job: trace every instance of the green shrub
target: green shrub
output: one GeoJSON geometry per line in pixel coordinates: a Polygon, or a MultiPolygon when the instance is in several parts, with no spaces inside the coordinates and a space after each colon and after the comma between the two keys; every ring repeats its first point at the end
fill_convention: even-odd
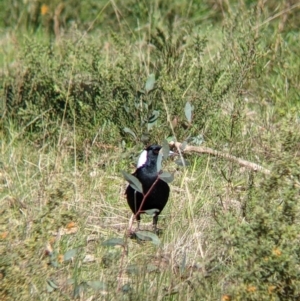
{"type": "MultiPolygon", "coordinates": [[[[240,209],[230,207],[227,212],[221,211],[216,205],[214,209],[216,222],[213,226],[215,235],[218,264],[214,261],[212,266],[218,266],[218,272],[224,277],[222,281],[223,294],[231,296],[232,300],[297,300],[300,294],[299,287],[300,272],[299,265],[299,237],[298,233],[300,212],[299,199],[299,183],[300,175],[298,165],[291,153],[284,150],[283,143],[281,152],[276,154],[277,160],[272,171],[272,175],[257,181],[255,175],[249,174],[247,194],[240,198],[240,209]]],[[[299,144],[299,132],[287,135],[287,131],[283,129],[281,136],[282,140],[294,140],[293,146],[294,150],[299,144]]]]}
{"type": "MultiPolygon", "coordinates": [[[[137,57],[141,54],[121,35],[113,33],[108,58],[102,44],[92,39],[82,39],[74,33],[72,37],[64,42],[64,47],[51,45],[37,41],[27,40],[18,64],[19,68],[5,84],[4,99],[7,117],[15,120],[19,125],[32,134],[45,136],[45,129],[50,133],[58,132],[62,124],[67,123],[71,128],[75,125],[80,136],[92,139],[99,128],[108,122],[119,129],[118,140],[137,140],[147,143],[147,141],[161,141],[170,132],[162,99],[165,99],[171,119],[178,117],[179,122],[176,131],[178,139],[185,139],[189,136],[197,136],[207,128],[205,135],[211,136],[214,132],[216,139],[227,141],[231,139],[229,134],[217,128],[230,129],[231,119],[222,113],[225,102],[230,102],[232,107],[229,114],[238,116],[242,108],[241,96],[243,86],[247,82],[257,58],[255,47],[256,43],[250,28],[244,27],[239,31],[241,19],[237,19],[226,27],[228,34],[224,36],[224,47],[217,58],[204,64],[202,60],[207,41],[206,37],[186,26],[180,29],[173,22],[168,29],[154,29],[149,41],[154,49],[150,57],[150,64],[147,68],[137,57]],[[188,100],[194,106],[193,127],[186,125],[183,109],[188,100]],[[143,92],[150,71],[156,78],[155,88],[148,92],[143,92]],[[124,128],[129,128],[134,135],[130,136],[124,132],[124,128]],[[235,44],[234,49],[225,48],[227,43],[235,44]],[[247,39],[239,38],[246,33],[247,39]],[[209,120],[215,120],[211,126],[209,120]]],[[[143,47],[140,53],[147,53],[147,49],[143,47]]],[[[105,143],[105,137],[101,137],[105,143]]]]}
{"type": "Polygon", "coordinates": [[[299,180],[299,37],[299,4],[295,1],[162,1],[127,1],[118,2],[64,1],[59,33],[54,32],[53,13],[60,1],[28,1],[0,2],[2,26],[14,24],[12,44],[2,37],[0,84],[1,110],[0,134],[1,138],[0,189],[4,222],[0,224],[0,236],[3,253],[0,272],[1,297],[26,300],[39,298],[44,300],[82,298],[132,300],[299,300],[299,180]],[[131,156],[146,143],[159,142],[173,135],[179,140],[199,144],[204,141],[209,147],[258,163],[271,170],[270,175],[251,172],[222,157],[186,155],[192,164],[183,170],[168,160],[166,170],[173,170],[176,179],[171,185],[171,198],[161,218],[163,229],[159,247],[146,242],[139,244],[127,237],[129,211],[123,198],[124,186],[119,170],[131,171],[131,159],[121,146],[127,146],[131,156]],[[40,15],[42,4],[49,5],[49,14],[40,15]],[[12,9],[11,18],[6,17],[12,9]],[[31,5],[36,6],[32,14],[31,5]]]}

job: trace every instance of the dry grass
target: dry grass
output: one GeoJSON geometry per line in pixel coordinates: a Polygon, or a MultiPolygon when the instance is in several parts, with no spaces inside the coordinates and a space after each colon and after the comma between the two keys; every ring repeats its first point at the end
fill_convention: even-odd
{"type": "MultiPolygon", "coordinates": [[[[122,294],[117,290],[128,284],[132,290],[137,289],[142,296],[155,285],[155,294],[148,300],[161,299],[165,294],[174,293],[189,292],[188,278],[204,277],[207,273],[205,266],[214,256],[207,236],[212,225],[211,206],[218,203],[222,210],[229,210],[237,202],[236,197],[241,195],[233,183],[229,184],[220,177],[220,169],[231,165],[209,157],[190,157],[191,166],[186,169],[178,168],[172,160],[165,163],[164,169],[175,173],[175,180],[171,185],[171,197],[159,220],[159,225],[163,230],[160,247],[147,242],[140,243],[127,237],[128,225],[130,214],[124,195],[126,185],[120,173],[121,168],[129,171],[125,161],[116,161],[115,156],[120,157],[122,150],[104,152],[96,148],[92,149],[88,162],[74,162],[74,151],[69,147],[35,149],[22,141],[11,144],[2,141],[1,196],[1,213],[2,217],[1,230],[2,265],[6,266],[2,281],[4,301],[7,296],[26,300],[28,294],[35,299],[51,300],[55,296],[63,300],[72,297],[75,284],[93,280],[104,282],[107,288],[92,293],[95,299],[109,293],[109,300],[119,299],[122,294]],[[105,247],[100,244],[109,238],[121,238],[126,240],[126,251],[120,247],[105,247]],[[77,247],[80,251],[73,259],[64,261],[64,253],[77,247]],[[54,281],[57,287],[49,288],[48,280],[54,281]],[[145,286],[134,288],[140,281],[141,276],[145,286]]],[[[235,174],[235,181],[241,183],[245,180],[246,173],[232,167],[235,174]]],[[[151,217],[143,216],[142,225],[143,229],[150,229],[151,217]]],[[[78,295],[88,296],[91,292],[87,289],[78,295]]]]}
{"type": "MultiPolygon", "coordinates": [[[[114,137],[117,127],[108,122],[94,134],[92,141],[78,135],[77,124],[66,126],[63,120],[56,120],[57,131],[41,133],[39,142],[31,141],[30,125],[35,124],[31,119],[25,128],[15,128],[13,122],[1,120],[0,153],[0,300],[205,300],[290,300],[297,300],[299,278],[298,238],[299,208],[288,203],[299,195],[299,127],[299,106],[296,102],[297,97],[299,56],[295,46],[299,33],[283,36],[287,24],[285,14],[293,12],[299,5],[291,3],[286,9],[281,2],[281,11],[270,15],[261,0],[260,9],[266,14],[265,19],[258,13],[254,30],[266,37],[261,39],[251,71],[252,76],[238,92],[226,95],[216,110],[199,130],[197,120],[187,126],[180,111],[176,129],[168,129],[170,122],[163,121],[169,133],[179,131],[188,136],[188,130],[203,134],[206,146],[261,165],[270,170],[270,175],[256,173],[224,158],[203,155],[183,154],[191,164],[187,168],[179,167],[171,159],[163,163],[164,170],[174,173],[175,179],[171,184],[170,200],[160,217],[158,225],[162,230],[160,245],[131,239],[127,236],[131,213],[124,197],[126,184],[119,171],[133,172],[135,164],[133,159],[118,146],[120,136],[114,137]],[[259,31],[278,18],[278,28],[273,39],[267,38],[268,32],[259,31]],[[262,273],[274,269],[272,276],[263,278],[262,273]],[[102,244],[113,238],[120,239],[108,246],[102,244]],[[102,144],[107,134],[112,144],[102,144]]],[[[146,36],[140,37],[133,46],[126,48],[123,40],[117,36],[114,45],[110,39],[103,50],[109,66],[113,67],[127,60],[126,55],[132,51],[139,64],[150,72],[150,51],[146,46],[146,36]],[[125,51],[119,57],[118,47],[125,51]]],[[[199,61],[205,67],[216,60],[221,53],[219,47],[223,33],[220,25],[213,29],[207,27],[205,31],[211,40],[199,61]]],[[[169,83],[161,85],[173,93],[166,93],[165,114],[170,108],[175,93],[180,109],[188,96],[190,85],[180,91],[176,71],[169,83]]],[[[239,43],[244,37],[233,31],[231,38],[237,43],[227,52],[222,52],[224,62],[234,53],[237,64],[243,74],[243,56],[238,51],[245,46],[239,43]]],[[[227,66],[214,78],[205,78],[212,89],[222,88],[222,80],[235,70],[227,66]]],[[[210,5],[228,16],[227,22],[236,22],[228,0],[210,5]]],[[[141,226],[148,231],[151,227],[151,217],[143,216],[141,226]]],[[[190,65],[183,54],[180,66],[190,65]]],[[[76,31],[83,41],[87,35],[76,31]]],[[[167,74],[161,76],[161,81],[169,79],[167,74]]],[[[133,155],[138,155],[137,148],[132,148],[133,155]]],[[[213,100],[208,97],[209,105],[214,106],[213,100]]],[[[164,136],[169,134],[157,130],[158,134],[164,136]]],[[[112,5],[117,12],[120,7],[112,5]]],[[[248,14],[243,7],[241,13],[248,14]]],[[[63,53],[63,39],[60,46],[63,53]]],[[[141,83],[132,82],[133,86],[141,83]]]]}

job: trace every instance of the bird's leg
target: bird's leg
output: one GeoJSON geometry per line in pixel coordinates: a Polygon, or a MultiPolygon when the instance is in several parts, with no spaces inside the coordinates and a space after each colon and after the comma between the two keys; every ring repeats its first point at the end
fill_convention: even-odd
{"type": "Polygon", "coordinates": [[[136,216],[137,224],[137,231],[141,230],[140,229],[140,223],[141,219],[140,215],[138,215],[136,216]]]}
{"type": "Polygon", "coordinates": [[[157,228],[158,216],[156,213],[153,217],[153,230],[156,234],[157,232],[157,228]]]}
{"type": "MultiPolygon", "coordinates": [[[[139,208],[137,206],[137,192],[135,189],[134,194],[134,210],[135,214],[138,212],[139,208]]],[[[139,231],[140,225],[140,221],[141,219],[140,214],[138,214],[136,215],[137,225],[137,231],[139,231]]]]}

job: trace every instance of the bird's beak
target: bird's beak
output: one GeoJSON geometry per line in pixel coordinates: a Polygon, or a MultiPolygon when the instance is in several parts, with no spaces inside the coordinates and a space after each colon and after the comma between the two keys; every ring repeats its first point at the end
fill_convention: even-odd
{"type": "Polygon", "coordinates": [[[171,151],[169,151],[169,158],[171,156],[175,156],[177,154],[175,152],[171,151]]]}
{"type": "Polygon", "coordinates": [[[168,157],[174,156],[178,155],[174,152],[172,151],[169,151],[168,157]]]}

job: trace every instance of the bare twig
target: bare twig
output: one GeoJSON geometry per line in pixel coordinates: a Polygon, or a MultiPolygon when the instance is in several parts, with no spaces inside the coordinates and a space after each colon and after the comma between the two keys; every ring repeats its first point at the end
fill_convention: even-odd
{"type": "MultiPolygon", "coordinates": [[[[267,169],[255,163],[247,161],[229,154],[214,150],[210,148],[206,147],[195,146],[187,145],[184,149],[185,154],[186,153],[192,153],[190,152],[199,153],[204,153],[219,157],[224,158],[237,163],[240,165],[253,170],[255,171],[259,171],[265,174],[271,174],[270,170],[267,169]]],[[[174,141],[170,142],[170,146],[174,146],[182,151],[181,147],[182,143],[178,142],[172,142],[174,141]]]]}
{"type": "MultiPolygon", "coordinates": [[[[147,193],[143,195],[143,199],[140,206],[139,207],[138,211],[134,215],[134,219],[137,220],[137,216],[142,213],[142,208],[149,194],[150,194],[158,180],[159,180],[159,174],[156,179],[150,188],[147,192],[147,193]]],[[[132,220],[129,227],[129,232],[131,232],[132,228],[132,223],[133,225],[132,220]]]]}
{"type": "Polygon", "coordinates": [[[281,11],[270,17],[260,24],[254,27],[253,30],[257,30],[260,27],[266,24],[267,24],[273,20],[279,17],[284,14],[288,13],[294,9],[298,8],[300,5],[300,3],[295,3],[295,4],[281,11]]]}

